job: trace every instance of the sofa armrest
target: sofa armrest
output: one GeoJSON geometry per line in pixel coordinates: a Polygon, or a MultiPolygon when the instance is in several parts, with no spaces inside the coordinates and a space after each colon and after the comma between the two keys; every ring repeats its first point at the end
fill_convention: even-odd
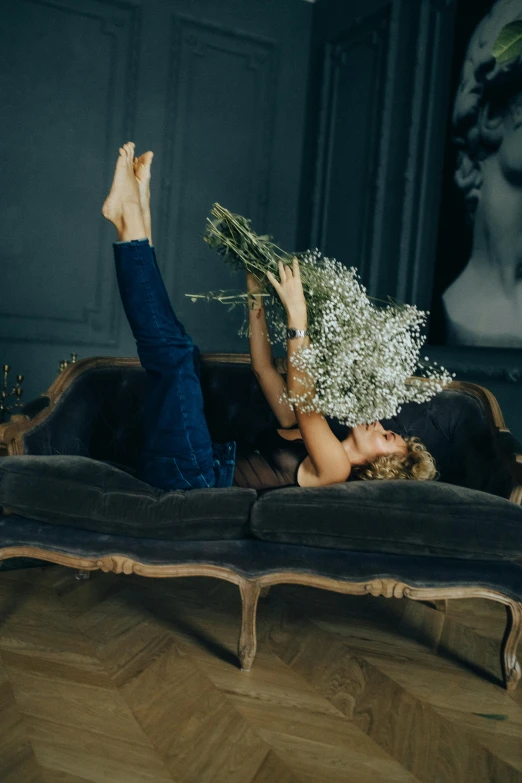
{"type": "MultiPolygon", "coordinates": [[[[139,358],[113,357],[89,357],[67,366],[57,377],[46,392],[39,397],[29,402],[22,408],[20,413],[12,416],[10,420],[0,426],[0,448],[10,456],[27,454],[26,443],[26,437],[41,426],[50,426],[56,416],[60,416],[64,400],[74,384],[83,373],[98,367],[104,367],[116,365],[120,367],[131,367],[140,366],[139,358]]],[[[38,453],[51,454],[51,450],[43,449],[38,453]]]]}
{"type": "Polygon", "coordinates": [[[522,505],[522,454],[517,454],[515,457],[515,461],[512,466],[513,485],[509,499],[518,505],[522,505]]]}

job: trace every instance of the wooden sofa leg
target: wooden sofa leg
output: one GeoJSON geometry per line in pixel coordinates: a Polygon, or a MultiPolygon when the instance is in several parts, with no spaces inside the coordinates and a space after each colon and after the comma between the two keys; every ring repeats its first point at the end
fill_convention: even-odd
{"type": "Polygon", "coordinates": [[[505,688],[510,691],[515,690],[521,677],[521,668],[520,663],[517,658],[517,647],[522,631],[522,603],[513,601],[506,605],[507,621],[505,632],[502,642],[501,649],[501,662],[505,688]]]}
{"type": "Polygon", "coordinates": [[[257,583],[244,580],[239,583],[242,602],[242,624],[238,647],[238,656],[240,661],[241,669],[245,671],[250,671],[255,657],[257,645],[256,632],[256,614],[258,601],[261,589],[257,583]]]}

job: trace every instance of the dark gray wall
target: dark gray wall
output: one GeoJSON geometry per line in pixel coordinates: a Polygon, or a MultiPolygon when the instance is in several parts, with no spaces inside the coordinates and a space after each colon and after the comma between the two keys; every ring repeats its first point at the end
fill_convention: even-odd
{"type": "Polygon", "coordinates": [[[2,118],[1,161],[4,198],[0,212],[1,249],[0,360],[26,376],[24,397],[28,399],[46,390],[58,371],[59,361],[74,351],[80,355],[136,355],[135,345],[119,300],[112,258],[113,228],[101,217],[101,206],[110,185],[118,147],[128,139],[136,141],[138,153],[151,148],[155,153],[152,187],[153,234],[166,284],[178,313],[203,351],[248,350],[247,342],[236,335],[243,317],[218,304],[193,304],[183,294],[244,285],[243,277],[230,272],[202,240],[206,217],[214,200],[251,218],[260,233],[270,230],[284,247],[295,247],[309,52],[313,4],[300,0],[149,0],[140,3],[111,0],[19,0],[4,5],[0,30],[2,118]]]}
{"type": "MultiPolygon", "coordinates": [[[[451,60],[457,0],[254,0],[148,0],[144,3],[103,0],[15,0],[5,5],[0,34],[2,116],[1,161],[4,196],[0,212],[1,246],[0,359],[26,375],[26,399],[43,392],[54,378],[60,360],[75,351],[80,355],[135,355],[135,345],[120,304],[112,262],[113,231],[99,213],[111,180],[116,152],[121,142],[133,138],[139,151],[154,149],[152,196],[154,237],[167,287],[180,316],[203,351],[247,351],[247,342],[236,335],[243,316],[218,304],[192,304],[184,293],[243,286],[242,276],[230,272],[202,241],[205,219],[214,200],[253,219],[256,230],[271,233],[287,249],[315,246],[359,269],[371,295],[395,297],[429,310],[434,280],[445,138],[451,102],[451,60]]],[[[427,352],[460,375],[494,387],[509,426],[522,438],[522,421],[519,410],[520,355],[505,359],[477,353],[464,356],[438,346],[427,352]]]]}
{"type": "Polygon", "coordinates": [[[321,0],[316,4],[313,44],[314,74],[311,81],[310,113],[318,117],[314,138],[307,137],[308,151],[314,159],[314,167],[308,166],[309,183],[302,195],[302,213],[310,229],[307,236],[301,221],[300,239],[347,263],[357,266],[371,296],[391,297],[429,307],[434,267],[446,119],[450,99],[449,84],[455,5],[453,1],[423,0],[321,0]]]}

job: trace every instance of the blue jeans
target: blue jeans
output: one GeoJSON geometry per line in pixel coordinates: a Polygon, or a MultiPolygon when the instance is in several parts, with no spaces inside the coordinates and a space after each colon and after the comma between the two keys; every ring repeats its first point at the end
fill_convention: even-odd
{"type": "Polygon", "coordinates": [[[122,303],[135,339],[140,362],[147,374],[147,387],[144,408],[144,439],[137,466],[137,474],[140,479],[154,486],[168,490],[232,486],[237,444],[233,441],[221,444],[212,442],[204,413],[204,403],[199,377],[199,350],[176,317],[158,267],[154,251],[147,239],[114,243],[116,271],[122,303]]]}

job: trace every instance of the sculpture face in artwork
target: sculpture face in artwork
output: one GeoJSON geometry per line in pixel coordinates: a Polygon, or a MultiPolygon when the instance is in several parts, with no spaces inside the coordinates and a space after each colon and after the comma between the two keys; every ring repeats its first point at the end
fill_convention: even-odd
{"type": "Polygon", "coordinates": [[[448,337],[447,344],[510,347],[522,347],[522,56],[499,65],[490,52],[500,32],[509,23],[522,19],[522,0],[498,0],[476,29],[469,44],[454,109],[453,122],[459,153],[455,180],[464,195],[473,227],[473,242],[471,256],[463,272],[444,292],[443,297],[448,337]]]}

